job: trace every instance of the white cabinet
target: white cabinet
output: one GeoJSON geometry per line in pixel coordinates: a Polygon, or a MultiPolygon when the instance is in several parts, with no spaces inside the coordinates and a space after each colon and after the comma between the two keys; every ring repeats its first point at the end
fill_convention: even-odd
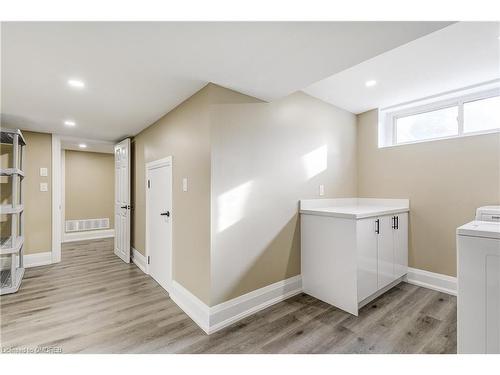
{"type": "MultiPolygon", "coordinates": [[[[357,219],[356,226],[356,233],[357,273],[357,289],[358,297],[356,303],[365,299],[374,293],[378,290],[378,262],[377,258],[378,248],[378,236],[376,232],[376,223],[373,218],[357,219]]],[[[352,247],[352,244],[348,245],[352,247]]]]}
{"type": "Polygon", "coordinates": [[[407,274],[408,270],[408,213],[401,213],[396,215],[395,216],[395,230],[393,231],[394,239],[394,273],[395,278],[399,278],[407,274]]]}
{"type": "Polygon", "coordinates": [[[357,248],[358,272],[358,301],[360,302],[374,293],[390,284],[399,278],[407,274],[408,264],[408,213],[400,213],[395,215],[390,215],[356,220],[357,239],[356,250],[357,248]]]}
{"type": "Polygon", "coordinates": [[[375,218],[377,237],[377,250],[378,272],[378,280],[377,285],[378,289],[384,288],[395,280],[394,271],[394,231],[393,226],[394,216],[383,216],[375,218]]]}
{"type": "MultiPolygon", "coordinates": [[[[349,209],[342,200],[340,207],[335,206],[336,200],[317,200],[329,205],[333,203],[333,207],[309,207],[301,202],[301,242],[302,280],[304,292],[353,314],[358,315],[358,309],[400,281],[407,272],[408,264],[408,200],[393,200],[397,202],[386,202],[391,200],[382,200],[386,205],[378,206],[379,200],[373,199],[368,202],[364,201],[349,209]]],[[[311,204],[317,205],[318,201],[311,204]]]]}

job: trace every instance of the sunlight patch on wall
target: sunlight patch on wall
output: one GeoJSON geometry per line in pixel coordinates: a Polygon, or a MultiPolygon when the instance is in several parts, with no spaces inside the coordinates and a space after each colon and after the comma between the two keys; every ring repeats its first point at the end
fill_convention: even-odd
{"type": "Polygon", "coordinates": [[[327,158],[328,150],[327,145],[324,145],[306,154],[302,158],[306,173],[307,179],[311,178],[327,169],[327,158]]]}
{"type": "Polygon", "coordinates": [[[217,232],[222,232],[236,223],[243,218],[246,205],[253,183],[253,181],[248,181],[220,195],[217,200],[218,217],[217,220],[217,232]]]}

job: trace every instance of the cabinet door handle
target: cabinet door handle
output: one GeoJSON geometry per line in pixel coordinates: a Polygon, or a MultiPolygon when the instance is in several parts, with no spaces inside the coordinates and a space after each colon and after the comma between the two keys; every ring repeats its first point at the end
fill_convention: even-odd
{"type": "Polygon", "coordinates": [[[378,218],[375,222],[375,233],[378,234],[380,233],[380,221],[378,218]]]}
{"type": "Polygon", "coordinates": [[[395,226],[396,228],[394,229],[399,229],[399,216],[396,216],[395,219],[396,219],[395,222],[395,226]]]}
{"type": "Polygon", "coordinates": [[[392,218],[392,229],[396,229],[396,218],[394,215],[392,218]]]}

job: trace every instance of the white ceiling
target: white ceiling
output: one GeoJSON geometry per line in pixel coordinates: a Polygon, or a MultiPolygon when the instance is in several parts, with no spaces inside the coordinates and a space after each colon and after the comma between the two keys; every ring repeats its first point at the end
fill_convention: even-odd
{"type": "Polygon", "coordinates": [[[89,152],[110,153],[114,154],[114,142],[98,140],[94,139],[88,139],[76,137],[68,136],[60,136],[61,148],[65,150],[69,150],[89,152]],[[83,148],[79,146],[82,144],[87,146],[83,148]]]}
{"type": "Polygon", "coordinates": [[[313,84],[303,91],[309,94],[354,113],[360,113],[375,108],[390,106],[500,78],[500,22],[459,22],[377,56],[313,84]],[[377,85],[373,87],[365,87],[366,80],[377,80],[377,85]]]}
{"type": "Polygon", "coordinates": [[[446,22],[214,22],[24,22],[4,23],[1,30],[2,49],[1,84],[2,125],[111,141],[136,134],[204,86],[208,81],[269,101],[285,96],[315,82],[450,24],[446,22]],[[71,89],[66,83],[69,78],[81,78],[87,84],[84,90],[71,89]],[[66,118],[76,121],[78,126],[70,129],[61,124],[66,118]]]}

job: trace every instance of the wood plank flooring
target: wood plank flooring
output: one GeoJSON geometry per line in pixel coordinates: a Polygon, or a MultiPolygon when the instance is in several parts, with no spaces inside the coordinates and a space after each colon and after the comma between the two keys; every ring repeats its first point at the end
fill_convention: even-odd
{"type": "Polygon", "coordinates": [[[359,317],[355,317],[307,295],[302,294],[272,306],[208,337],[169,297],[167,293],[152,279],[132,264],[125,264],[113,254],[111,239],[63,244],[62,263],[28,269],[18,294],[2,296],[0,300],[1,318],[0,344],[4,352],[29,348],[53,348],[64,353],[456,353],[456,297],[403,283],[381,296],[361,310],[359,317]]]}

